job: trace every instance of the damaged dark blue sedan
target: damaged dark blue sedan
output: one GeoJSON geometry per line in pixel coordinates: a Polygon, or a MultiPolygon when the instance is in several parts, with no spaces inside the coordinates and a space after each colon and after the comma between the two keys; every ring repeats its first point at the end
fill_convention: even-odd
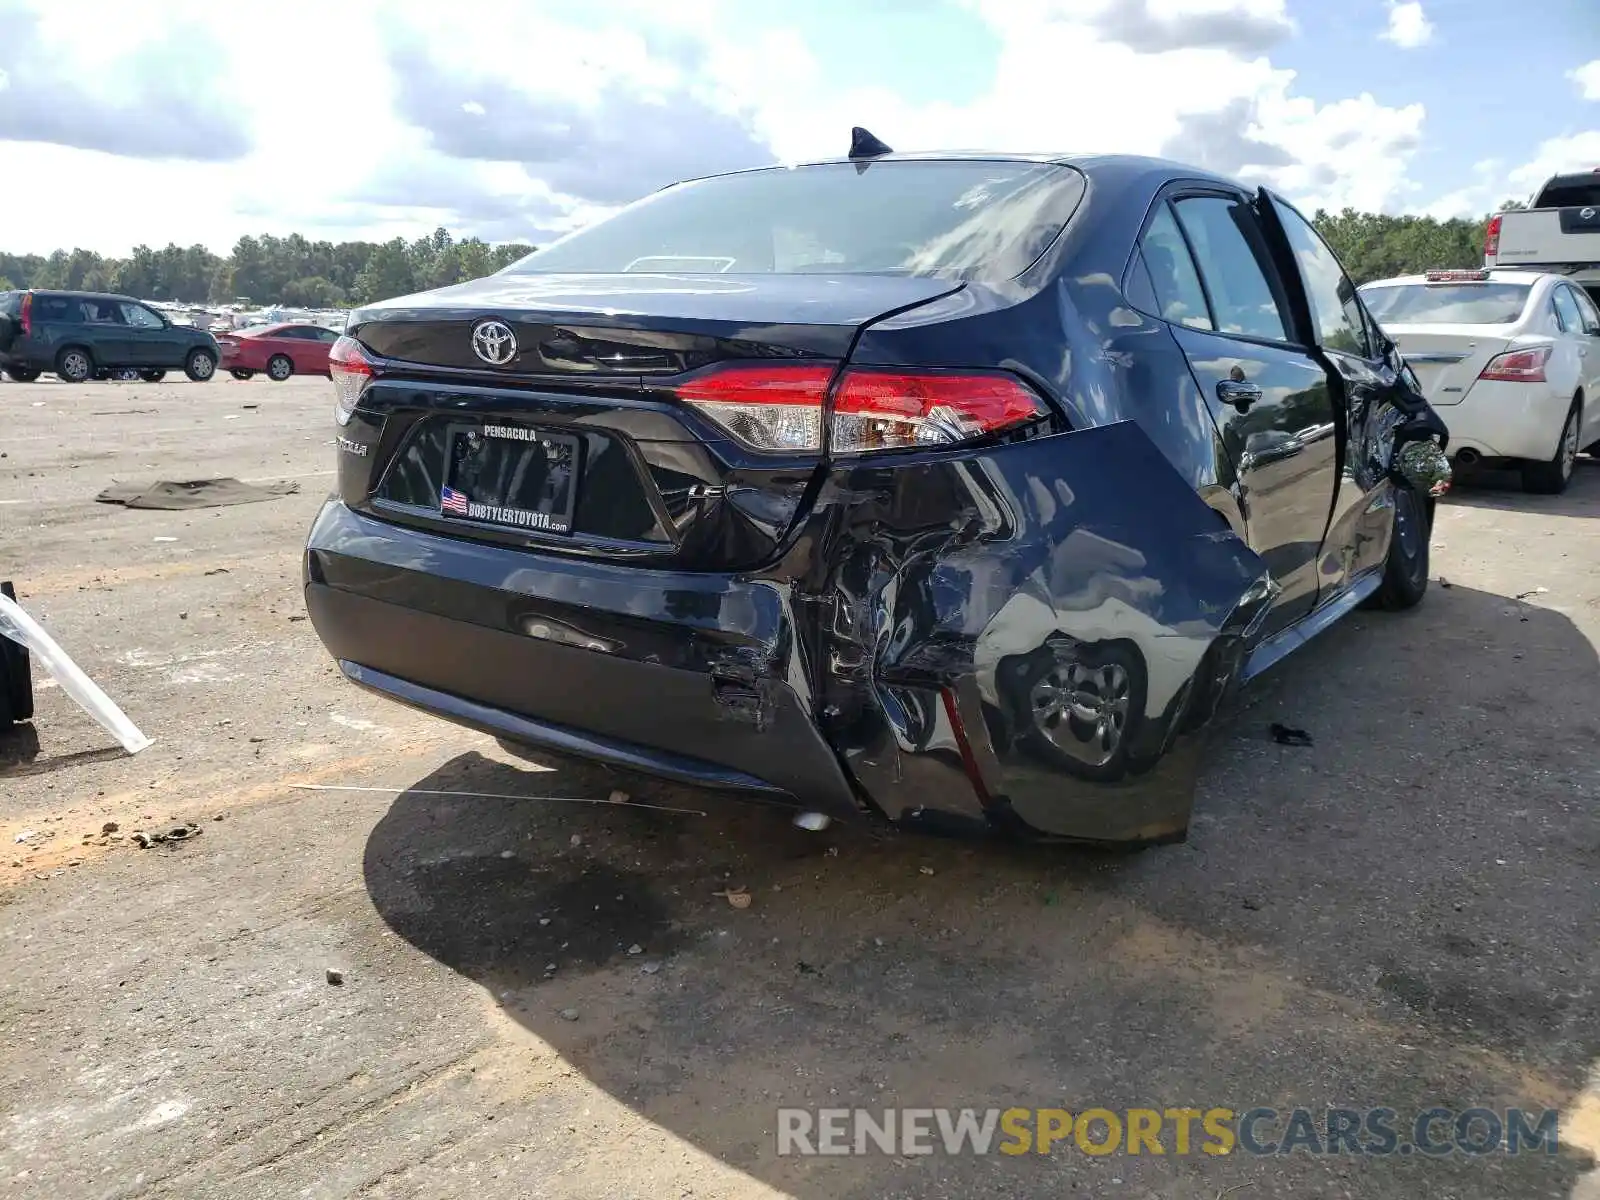
{"type": "Polygon", "coordinates": [[[306,603],[317,632],[351,681],[523,747],[572,755],[789,806],[805,822],[875,813],[905,824],[1103,842],[1178,841],[1189,826],[1201,732],[1230,691],[1362,603],[1399,610],[1422,599],[1446,432],[1336,259],[1306,219],[1278,196],[1171,162],[1121,156],[897,155],[860,130],[849,159],[725,175],[672,186],[487,278],[358,310],[334,351],[339,489],[314,522],[304,562],[306,603]]]}

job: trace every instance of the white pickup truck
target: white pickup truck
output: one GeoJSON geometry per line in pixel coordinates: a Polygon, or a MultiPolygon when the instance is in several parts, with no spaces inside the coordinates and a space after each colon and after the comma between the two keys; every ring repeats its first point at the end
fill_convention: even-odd
{"type": "Polygon", "coordinates": [[[1600,167],[1591,172],[1552,176],[1535,195],[1530,209],[1502,212],[1491,218],[1485,234],[1485,266],[1565,274],[1600,303],[1600,167]]]}

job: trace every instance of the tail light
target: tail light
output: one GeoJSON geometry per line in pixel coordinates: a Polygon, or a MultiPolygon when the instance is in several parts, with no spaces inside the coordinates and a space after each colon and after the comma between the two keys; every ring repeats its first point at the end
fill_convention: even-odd
{"type": "MultiPolygon", "coordinates": [[[[848,368],[835,385],[828,431],[830,449],[843,454],[955,444],[1015,427],[1046,415],[1040,398],[1016,377],[1000,372],[943,372],[848,368]]],[[[824,413],[834,369],[828,366],[742,364],[718,368],[678,386],[675,394],[752,449],[779,452],[816,452],[822,450],[824,413]]]]}
{"type": "Polygon", "coordinates": [[[1546,382],[1545,366],[1551,355],[1552,349],[1549,345],[1535,348],[1505,352],[1490,360],[1481,372],[1479,378],[1485,380],[1516,382],[1546,382]]]}
{"type": "Polygon", "coordinates": [[[1491,217],[1486,227],[1484,241],[1484,253],[1486,257],[1497,256],[1503,216],[1497,213],[1491,217]]]}
{"type": "Polygon", "coordinates": [[[334,385],[336,402],[335,417],[340,426],[348,423],[361,396],[378,371],[377,365],[357,340],[342,334],[330,349],[328,367],[334,385]]]}
{"type": "Polygon", "coordinates": [[[33,301],[33,294],[29,292],[22,295],[20,311],[20,324],[22,335],[27,336],[32,334],[31,313],[33,301]]]}

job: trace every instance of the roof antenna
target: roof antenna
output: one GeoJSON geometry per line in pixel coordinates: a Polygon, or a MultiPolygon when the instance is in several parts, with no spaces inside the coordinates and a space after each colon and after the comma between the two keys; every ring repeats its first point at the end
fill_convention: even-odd
{"type": "Polygon", "coordinates": [[[874,158],[893,153],[892,149],[864,127],[853,127],[851,145],[848,157],[853,160],[874,158]]]}

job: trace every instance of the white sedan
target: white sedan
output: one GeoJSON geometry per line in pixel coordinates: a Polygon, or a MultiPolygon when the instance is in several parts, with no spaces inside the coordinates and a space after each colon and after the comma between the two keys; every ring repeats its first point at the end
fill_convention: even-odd
{"type": "Polygon", "coordinates": [[[1600,313],[1587,291],[1560,275],[1499,269],[1447,271],[1376,281],[1359,289],[1367,307],[1412,368],[1426,396],[1450,431],[1450,451],[1463,466],[1480,461],[1519,469],[1525,491],[1559,494],[1569,483],[1580,448],[1600,454],[1600,313]]]}

